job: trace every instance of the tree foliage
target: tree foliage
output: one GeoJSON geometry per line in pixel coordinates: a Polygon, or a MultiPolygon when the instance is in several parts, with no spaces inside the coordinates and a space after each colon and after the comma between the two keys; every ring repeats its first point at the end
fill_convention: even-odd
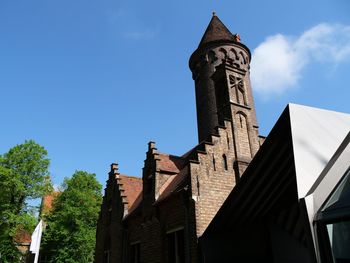
{"type": "Polygon", "coordinates": [[[28,203],[30,199],[41,197],[50,187],[48,167],[50,162],[47,156],[47,151],[41,146],[32,140],[29,140],[12,148],[6,153],[0,156],[0,244],[1,260],[4,262],[17,262],[19,255],[17,248],[15,247],[14,240],[16,233],[21,230],[25,230],[31,232],[35,226],[36,220],[28,203]]]}
{"type": "Polygon", "coordinates": [[[101,191],[102,187],[100,183],[96,180],[95,175],[82,171],[76,171],[70,180],[66,178],[62,186],[63,190],[59,196],[55,200],[53,204],[53,209],[46,219],[47,227],[43,236],[43,249],[49,257],[50,262],[66,262],[70,263],[77,262],[92,262],[94,255],[96,227],[102,196],[101,191]]]}

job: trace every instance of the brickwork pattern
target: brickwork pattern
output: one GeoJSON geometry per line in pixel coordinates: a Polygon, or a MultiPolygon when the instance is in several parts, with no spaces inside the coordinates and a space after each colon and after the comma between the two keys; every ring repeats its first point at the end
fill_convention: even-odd
{"type": "Polygon", "coordinates": [[[226,128],[218,128],[218,135],[212,135],[211,137],[212,143],[205,144],[205,152],[198,152],[198,163],[194,162],[190,163],[192,193],[192,197],[195,202],[197,237],[201,236],[204,231],[233,188],[236,182],[236,178],[234,168],[234,162],[236,158],[234,150],[231,123],[226,121],[226,128]]]}

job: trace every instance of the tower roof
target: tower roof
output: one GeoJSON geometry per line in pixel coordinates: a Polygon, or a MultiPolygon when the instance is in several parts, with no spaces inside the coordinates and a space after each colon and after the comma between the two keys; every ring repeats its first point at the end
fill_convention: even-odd
{"type": "Polygon", "coordinates": [[[232,42],[237,42],[234,35],[229,31],[229,30],[222,22],[214,12],[211,20],[202,38],[198,47],[198,48],[202,47],[211,42],[225,41],[232,42]]]}
{"type": "Polygon", "coordinates": [[[229,30],[218,17],[214,12],[212,17],[206,30],[201,40],[197,49],[193,53],[190,58],[189,65],[190,69],[193,70],[196,63],[201,56],[202,51],[206,49],[207,47],[213,45],[211,44],[218,45],[232,44],[238,46],[246,50],[248,54],[250,62],[251,54],[249,48],[240,42],[240,36],[237,34],[232,34],[229,30]]]}

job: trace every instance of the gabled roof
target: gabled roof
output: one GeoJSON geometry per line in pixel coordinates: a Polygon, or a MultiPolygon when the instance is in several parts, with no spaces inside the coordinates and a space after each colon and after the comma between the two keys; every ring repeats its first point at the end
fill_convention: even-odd
{"type": "Polygon", "coordinates": [[[183,158],[177,156],[161,153],[159,153],[158,156],[158,168],[161,172],[172,173],[179,173],[182,168],[184,164],[184,162],[183,158]]]}
{"type": "Polygon", "coordinates": [[[130,176],[124,175],[119,175],[120,180],[120,184],[122,185],[124,191],[123,195],[124,194],[127,200],[128,204],[128,208],[131,208],[134,204],[135,202],[138,198],[142,191],[142,179],[137,177],[130,176]]]}
{"type": "MultiPolygon", "coordinates": [[[[183,182],[188,174],[188,170],[186,164],[188,164],[188,160],[185,158],[167,154],[156,152],[156,168],[159,173],[169,176],[168,180],[164,183],[159,192],[159,195],[156,201],[156,203],[165,199],[177,191],[179,187],[181,187],[183,182]]],[[[119,181],[118,183],[121,187],[122,195],[126,200],[128,204],[127,212],[127,216],[124,218],[127,218],[138,208],[141,203],[143,198],[142,193],[143,183],[142,178],[123,175],[119,174],[119,181]]]]}

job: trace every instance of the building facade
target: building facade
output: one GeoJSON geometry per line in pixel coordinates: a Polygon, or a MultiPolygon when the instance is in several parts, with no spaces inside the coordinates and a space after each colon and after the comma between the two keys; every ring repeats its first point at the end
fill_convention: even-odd
{"type": "Polygon", "coordinates": [[[259,136],[253,97],[249,74],[249,67],[251,56],[249,49],[240,42],[240,35],[232,34],[214,13],[212,18],[197,48],[192,55],[189,62],[195,84],[198,132],[199,144],[180,157],[159,152],[153,142],[149,142],[143,170],[142,178],[127,176],[119,173],[117,164],[112,164],[98,221],[95,262],[200,262],[202,257],[198,241],[240,178],[262,143],[263,138],[259,136]]]}

